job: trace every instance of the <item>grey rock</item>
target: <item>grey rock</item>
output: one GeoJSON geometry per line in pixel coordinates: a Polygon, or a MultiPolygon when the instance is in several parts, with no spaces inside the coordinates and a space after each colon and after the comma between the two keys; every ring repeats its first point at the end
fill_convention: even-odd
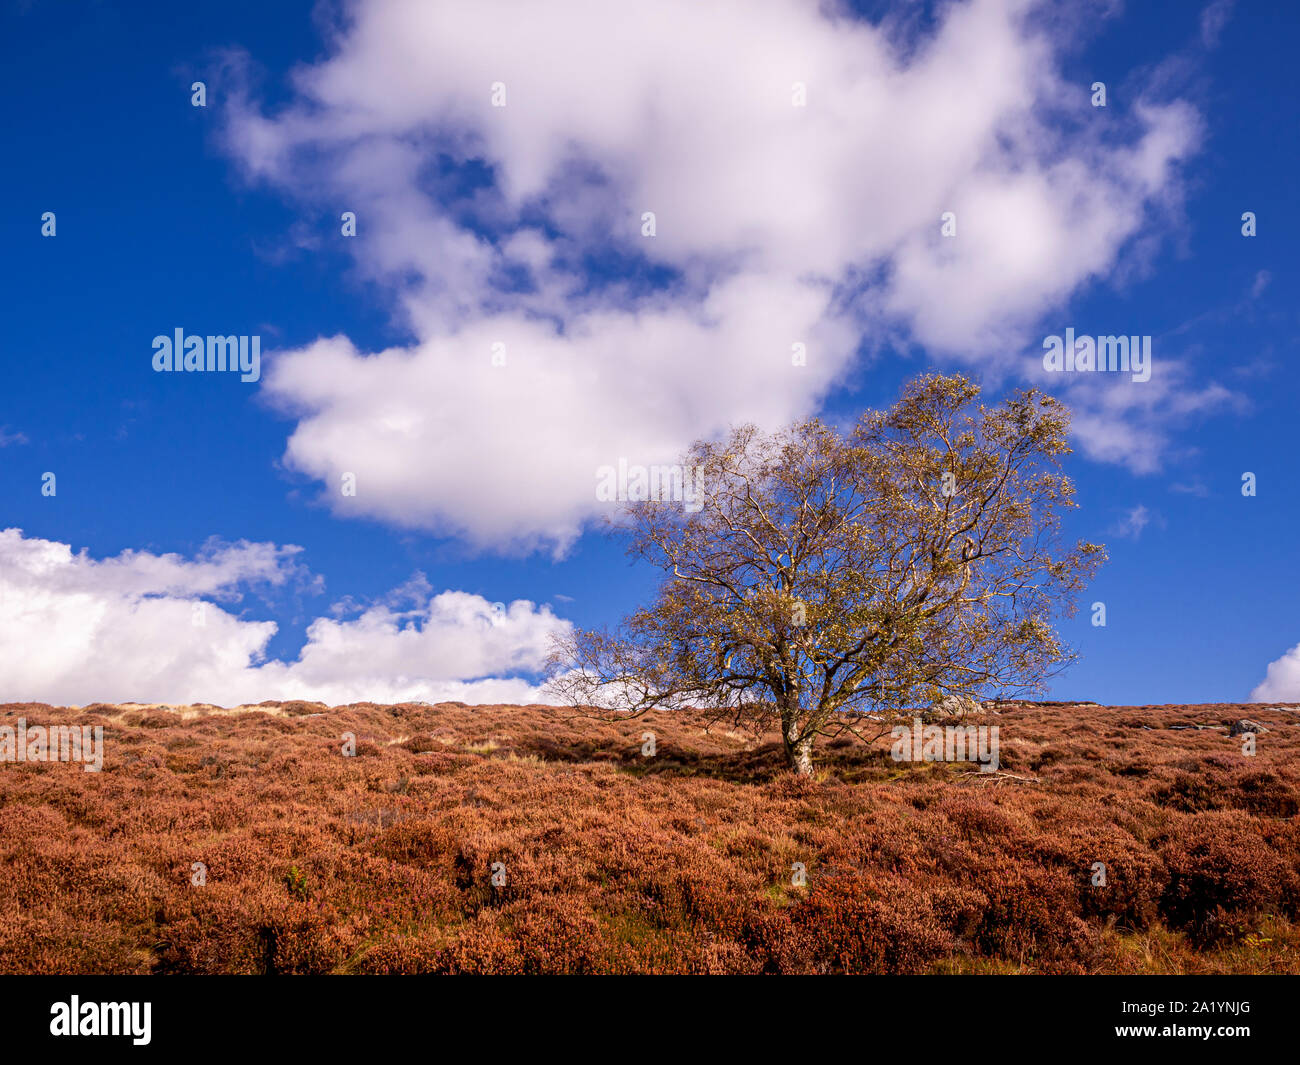
{"type": "Polygon", "coordinates": [[[966,696],[949,694],[932,703],[925,713],[926,719],[932,721],[970,716],[984,713],[985,709],[981,704],[966,696]]]}

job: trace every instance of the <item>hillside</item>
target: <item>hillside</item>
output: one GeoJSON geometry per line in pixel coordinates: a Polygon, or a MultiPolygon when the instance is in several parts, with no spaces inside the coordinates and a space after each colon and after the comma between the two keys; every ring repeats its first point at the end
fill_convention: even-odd
{"type": "Polygon", "coordinates": [[[106,745],[102,772],[61,763],[0,763],[0,972],[191,972],[1300,972],[1300,711],[1250,705],[1123,707],[1016,704],[980,721],[1000,728],[1000,773],[982,774],[969,764],[893,762],[888,739],[818,746],[818,780],[799,781],[782,769],[774,736],[755,737],[684,714],[602,724],[546,707],[268,703],[254,708],[100,706],[78,710],[31,704],[0,705],[0,725],[102,724],[106,745]],[[1227,728],[1242,717],[1266,726],[1251,757],[1227,728]],[[356,735],[355,758],[341,754],[344,733],[356,735]],[[655,733],[656,755],[641,755],[645,732],[655,733]],[[1093,886],[1095,862],[1106,864],[1106,886],[1093,886]],[[806,869],[806,885],[792,884],[796,862],[806,869]]]}

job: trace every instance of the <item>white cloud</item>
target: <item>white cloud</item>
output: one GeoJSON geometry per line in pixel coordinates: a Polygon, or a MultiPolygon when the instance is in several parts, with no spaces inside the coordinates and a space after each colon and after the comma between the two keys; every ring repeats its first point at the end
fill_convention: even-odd
{"type": "Polygon", "coordinates": [[[396,525],[445,531],[484,545],[508,540],[535,547],[541,539],[564,547],[579,534],[582,520],[596,511],[596,469],[626,456],[634,465],[673,462],[686,441],[723,429],[732,417],[783,423],[813,406],[839,363],[826,352],[852,341],[844,329],[818,322],[826,298],[807,287],[791,290],[766,278],[748,275],[716,287],[701,309],[669,308],[635,314],[592,312],[561,335],[547,322],[505,314],[469,322],[453,336],[431,338],[413,350],[396,349],[363,358],[343,336],[324,340],[274,360],[265,378],[268,395],[301,416],[286,448],[286,464],[330,485],[327,495],[336,511],[379,517],[396,525]],[[793,367],[791,347],[796,340],[807,344],[808,366],[793,367]],[[356,495],[347,497],[337,489],[347,471],[356,474],[356,495]],[[506,366],[492,365],[492,344],[504,343],[506,366]]]}
{"type": "Polygon", "coordinates": [[[1200,20],[1200,30],[1202,42],[1206,48],[1212,48],[1217,46],[1222,32],[1230,19],[1234,4],[1233,0],[1214,0],[1202,10],[1200,20]]]}
{"type": "MultiPolygon", "coordinates": [[[[1159,471],[1171,449],[1171,436],[1177,427],[1198,416],[1226,410],[1243,411],[1249,406],[1244,396],[1212,380],[1197,386],[1187,362],[1164,354],[1164,343],[1158,337],[1153,346],[1150,380],[1134,382],[1129,374],[1104,372],[1066,374],[1063,384],[1046,380],[1060,375],[1039,374],[1036,383],[1041,387],[1058,384],[1054,390],[1069,406],[1072,413],[1072,437],[1083,453],[1093,460],[1121,465],[1140,475],[1159,471]]],[[[1041,353],[1034,360],[1041,363],[1041,353]]]]}
{"type": "Polygon", "coordinates": [[[1110,530],[1113,535],[1124,538],[1140,539],[1145,528],[1155,519],[1162,526],[1164,521],[1158,515],[1154,515],[1144,504],[1139,504],[1126,512],[1122,519],[1110,530]]]}
{"type": "Polygon", "coordinates": [[[1265,679],[1251,692],[1250,702],[1300,702],[1300,643],[1268,666],[1265,679]]]}
{"type": "Polygon", "coordinates": [[[324,496],[336,510],[463,536],[482,545],[566,546],[596,512],[594,468],[623,456],[645,464],[669,461],[691,440],[737,421],[779,422],[814,411],[838,376],[851,371],[858,340],[900,330],[942,356],[1007,369],[1030,323],[1115,265],[1124,245],[1179,196],[1178,164],[1195,149],[1200,123],[1190,106],[1146,101],[1098,119],[1084,86],[1062,80],[1057,42],[1027,0],[979,0],[947,6],[934,33],[900,48],[885,31],[824,4],[791,0],[506,3],[434,4],[405,0],[358,2],[326,59],[296,71],[292,104],[271,116],[235,91],[226,141],[249,175],[317,205],[357,211],[358,235],[349,242],[361,275],[391,290],[419,340],[411,347],[367,354],[340,337],[270,359],[266,394],[299,417],[285,462],[327,486],[324,496]],[[591,252],[669,270],[670,283],[649,290],[590,267],[591,252]],[[457,198],[437,165],[438,155],[490,165],[495,183],[457,198]],[[357,496],[339,495],[341,473],[358,473],[357,496]],[[944,211],[957,213],[958,236],[939,236],[944,211]],[[640,236],[642,211],[656,212],[657,236],[640,236]],[[807,366],[791,366],[792,343],[807,343],[807,366]],[[807,85],[807,107],[792,107],[792,83],[807,85]],[[492,83],[505,83],[507,106],[491,107],[492,83]],[[506,366],[491,366],[491,344],[506,343],[506,366]]]}
{"type": "Polygon", "coordinates": [[[265,648],[277,629],[274,622],[244,620],[211,600],[236,603],[250,587],[283,585],[307,579],[295,557],[300,549],[269,544],[211,544],[195,559],[133,551],[97,561],[58,542],[24,537],[19,529],[6,529],[0,535],[0,700],[75,703],[133,701],[171,703],[210,702],[225,705],[274,699],[397,702],[409,700],[524,703],[541,700],[535,686],[515,674],[537,671],[544,661],[552,633],[566,630],[568,623],[522,599],[501,610],[481,597],[453,590],[430,596],[427,584],[416,582],[350,620],[319,617],[308,627],[306,644],[294,662],[265,661],[265,648]],[[199,603],[203,624],[195,624],[199,603]]]}

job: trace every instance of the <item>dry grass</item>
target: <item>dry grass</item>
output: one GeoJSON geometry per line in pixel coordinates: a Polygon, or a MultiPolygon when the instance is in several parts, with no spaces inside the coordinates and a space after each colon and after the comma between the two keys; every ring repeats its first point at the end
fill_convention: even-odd
{"type": "Polygon", "coordinates": [[[196,972],[1300,972],[1300,713],[1231,706],[1124,707],[1017,705],[986,721],[1000,726],[1002,769],[1025,780],[994,783],[958,765],[893,763],[887,744],[839,743],[820,750],[820,781],[795,780],[784,773],[774,739],[703,727],[698,717],[666,714],[614,724],[572,719],[549,707],[392,706],[279,703],[252,708],[113,706],[61,709],[32,704],[0,706],[0,724],[103,724],[107,751],[101,774],[64,764],[0,764],[0,972],[196,972]],[[1223,726],[1243,716],[1270,727],[1251,758],[1223,726]],[[1093,862],[1107,864],[1108,887],[1091,886],[1093,862]],[[643,732],[656,733],[657,757],[641,757],[643,732]],[[357,757],[341,756],[342,733],[357,735],[357,757]],[[207,865],[207,885],[191,885],[193,862],[207,865]],[[807,886],[790,883],[795,862],[807,866],[807,886]],[[495,862],[504,863],[505,885],[490,882],[495,862]]]}

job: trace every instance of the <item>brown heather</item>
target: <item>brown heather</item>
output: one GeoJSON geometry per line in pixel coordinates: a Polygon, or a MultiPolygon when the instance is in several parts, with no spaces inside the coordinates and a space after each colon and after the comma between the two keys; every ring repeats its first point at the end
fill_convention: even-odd
{"type": "Polygon", "coordinates": [[[687,711],[613,723],[573,718],[553,708],[286,704],[227,712],[209,708],[0,706],[0,724],[103,724],[107,754],[101,774],[66,764],[0,764],[0,970],[6,973],[1159,972],[1300,972],[1300,714],[1251,706],[1105,707],[1019,704],[981,721],[1000,726],[1001,773],[981,776],[968,765],[893,763],[885,741],[839,740],[822,751],[815,781],[786,771],[780,737],[732,734],[687,711]],[[1224,726],[1243,716],[1268,726],[1251,758],[1224,726]],[[1092,863],[1107,865],[1108,887],[1092,887],[1092,863]],[[357,735],[357,757],[341,756],[342,733],[357,735]],[[191,886],[192,862],[207,864],[207,885],[191,886]],[[657,734],[657,756],[640,755],[645,730],[657,734]],[[791,886],[794,862],[807,865],[807,887],[791,886]],[[491,885],[492,862],[506,864],[506,886],[491,885]]]}

